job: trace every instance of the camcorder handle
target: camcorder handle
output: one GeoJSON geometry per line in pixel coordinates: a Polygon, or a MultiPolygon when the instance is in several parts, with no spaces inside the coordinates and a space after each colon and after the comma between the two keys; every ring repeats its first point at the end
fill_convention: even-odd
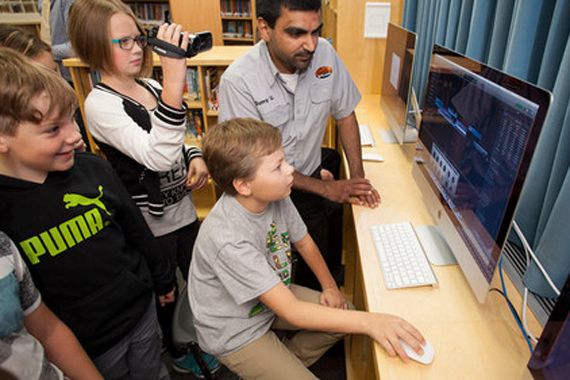
{"type": "MultiPolygon", "coordinates": [[[[180,47],[158,39],[156,38],[158,30],[157,25],[147,32],[148,44],[153,48],[151,49],[159,55],[176,58],[190,58],[202,52],[210,49],[213,45],[211,32],[205,31],[189,35],[188,48],[185,50],[180,47]]],[[[164,16],[164,23],[171,24],[169,11],[165,11],[164,16]]],[[[184,34],[181,33],[181,39],[184,34]]]]}

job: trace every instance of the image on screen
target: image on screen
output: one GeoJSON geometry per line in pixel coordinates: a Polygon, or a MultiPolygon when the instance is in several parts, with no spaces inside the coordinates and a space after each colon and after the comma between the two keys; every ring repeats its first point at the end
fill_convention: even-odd
{"type": "Polygon", "coordinates": [[[423,166],[443,199],[457,231],[465,243],[484,277],[490,282],[495,269],[502,245],[506,237],[524,178],[521,174],[523,167],[525,174],[538,134],[533,128],[539,112],[540,105],[508,89],[510,77],[459,55],[434,53],[432,61],[424,104],[420,138],[423,149],[423,166]]]}

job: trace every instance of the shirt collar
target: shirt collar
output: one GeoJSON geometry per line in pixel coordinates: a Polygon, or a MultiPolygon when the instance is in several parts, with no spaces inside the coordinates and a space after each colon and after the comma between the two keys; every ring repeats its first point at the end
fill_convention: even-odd
{"type": "Polygon", "coordinates": [[[271,89],[279,80],[278,76],[279,72],[277,68],[273,62],[269,53],[268,48],[266,42],[262,40],[259,44],[260,44],[260,53],[262,58],[265,62],[269,71],[270,77],[268,79],[271,89]]]}

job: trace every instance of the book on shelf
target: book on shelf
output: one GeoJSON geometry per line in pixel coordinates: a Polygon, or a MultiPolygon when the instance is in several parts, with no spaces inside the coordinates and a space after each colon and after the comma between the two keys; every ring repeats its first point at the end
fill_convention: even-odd
{"type": "Polygon", "coordinates": [[[189,67],[186,72],[186,88],[187,96],[189,101],[200,101],[200,91],[198,77],[198,70],[195,68],[189,67]]]}
{"type": "Polygon", "coordinates": [[[185,142],[191,145],[199,145],[203,137],[204,132],[203,123],[203,117],[202,110],[189,110],[187,117],[186,126],[186,131],[185,142]]]}
{"type": "Polygon", "coordinates": [[[219,102],[218,98],[219,86],[220,79],[222,72],[218,68],[214,67],[210,67],[206,69],[205,77],[206,87],[205,85],[207,104],[209,110],[217,111],[219,108],[219,102]]]}

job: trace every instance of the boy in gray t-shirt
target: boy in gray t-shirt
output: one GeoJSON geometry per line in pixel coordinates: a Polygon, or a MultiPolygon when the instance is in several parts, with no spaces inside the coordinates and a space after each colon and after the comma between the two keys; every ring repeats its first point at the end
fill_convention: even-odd
{"type": "Polygon", "coordinates": [[[189,276],[188,291],[200,346],[244,379],[315,379],[307,367],[313,363],[345,333],[367,334],[381,344],[391,356],[398,354],[404,361],[408,360],[399,340],[405,341],[420,353],[424,338],[413,326],[399,318],[390,315],[353,311],[339,290],[321,255],[289,197],[293,180],[293,169],[285,160],[279,130],[266,123],[252,119],[232,119],[211,128],[204,141],[204,157],[214,181],[224,192],[202,225],[195,244],[189,276]],[[295,247],[319,280],[323,292],[318,292],[291,284],[291,243],[295,247]],[[300,330],[289,339],[280,340],[272,329],[300,330]]]}

